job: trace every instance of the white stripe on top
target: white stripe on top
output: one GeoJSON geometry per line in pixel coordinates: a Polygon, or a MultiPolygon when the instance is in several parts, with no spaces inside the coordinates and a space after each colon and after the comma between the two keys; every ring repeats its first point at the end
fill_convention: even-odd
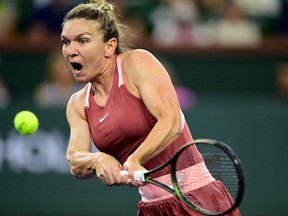
{"type": "Polygon", "coordinates": [[[89,83],[88,82],[87,87],[88,85],[86,94],[85,99],[85,107],[88,107],[89,109],[89,94],[91,90],[92,85],[93,84],[89,83]]]}
{"type": "Polygon", "coordinates": [[[124,84],[123,75],[122,73],[121,62],[120,56],[118,54],[117,58],[117,62],[118,76],[119,77],[118,82],[118,87],[119,87],[124,84]]]}

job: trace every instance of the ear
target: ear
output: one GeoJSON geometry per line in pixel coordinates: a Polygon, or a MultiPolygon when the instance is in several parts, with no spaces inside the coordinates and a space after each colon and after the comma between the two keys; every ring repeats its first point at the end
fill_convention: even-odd
{"type": "Polygon", "coordinates": [[[116,38],[111,38],[107,43],[106,41],[105,53],[105,57],[108,58],[115,54],[115,51],[118,43],[116,38]]]}

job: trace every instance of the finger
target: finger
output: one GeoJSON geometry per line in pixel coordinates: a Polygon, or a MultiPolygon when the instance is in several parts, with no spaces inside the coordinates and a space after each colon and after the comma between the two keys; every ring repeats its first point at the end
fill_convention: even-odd
{"type": "Polygon", "coordinates": [[[109,180],[105,175],[101,174],[97,174],[98,179],[104,184],[107,185],[109,185],[109,180]]]}
{"type": "Polygon", "coordinates": [[[145,185],[144,184],[144,183],[140,181],[136,181],[134,179],[131,183],[132,185],[137,187],[145,185]]]}
{"type": "Polygon", "coordinates": [[[119,170],[118,170],[114,172],[113,173],[113,177],[114,183],[121,184],[122,182],[122,177],[119,172],[119,170]]]}

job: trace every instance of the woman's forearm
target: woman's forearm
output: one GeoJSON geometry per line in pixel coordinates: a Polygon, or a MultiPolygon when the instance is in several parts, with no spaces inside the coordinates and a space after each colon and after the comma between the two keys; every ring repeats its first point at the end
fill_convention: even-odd
{"type": "Polygon", "coordinates": [[[68,161],[69,161],[70,169],[72,175],[79,179],[86,179],[95,176],[95,170],[92,169],[92,167],[93,161],[96,155],[95,154],[95,153],[80,151],[72,154],[68,161]]]}

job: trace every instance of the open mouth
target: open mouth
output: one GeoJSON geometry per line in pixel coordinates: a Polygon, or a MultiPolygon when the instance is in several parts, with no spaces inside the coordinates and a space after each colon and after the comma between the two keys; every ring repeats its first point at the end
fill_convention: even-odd
{"type": "Polygon", "coordinates": [[[78,71],[82,70],[83,66],[79,63],[71,63],[71,67],[72,66],[74,70],[78,71]]]}

